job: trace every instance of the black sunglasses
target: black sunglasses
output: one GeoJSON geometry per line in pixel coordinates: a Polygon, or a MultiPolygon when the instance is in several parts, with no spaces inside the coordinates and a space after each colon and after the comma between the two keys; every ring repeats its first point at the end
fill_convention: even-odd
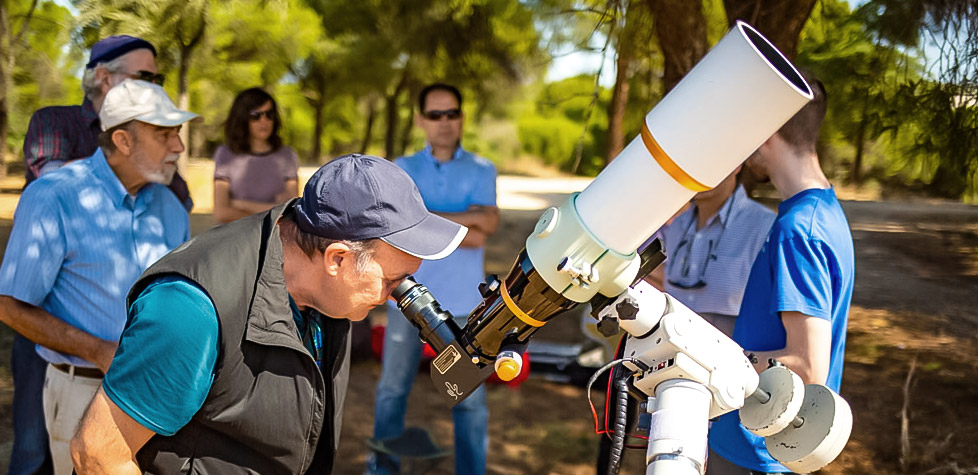
{"type": "Polygon", "coordinates": [[[267,119],[273,121],[276,119],[276,114],[274,109],[269,109],[267,110],[259,110],[253,111],[249,113],[249,119],[252,121],[258,121],[263,116],[267,119]]]}
{"type": "Polygon", "coordinates": [[[162,86],[164,85],[165,75],[160,73],[155,73],[148,71],[144,70],[140,70],[129,74],[128,76],[133,79],[146,81],[162,86]]]}
{"type": "Polygon", "coordinates": [[[453,109],[445,110],[430,110],[423,113],[422,115],[426,120],[435,121],[439,121],[443,119],[452,120],[458,120],[461,116],[461,110],[457,108],[453,109]]]}

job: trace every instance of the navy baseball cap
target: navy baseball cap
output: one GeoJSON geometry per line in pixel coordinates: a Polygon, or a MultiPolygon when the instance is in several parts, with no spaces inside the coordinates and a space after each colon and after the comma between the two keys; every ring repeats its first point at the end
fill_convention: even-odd
{"type": "Polygon", "coordinates": [[[86,69],[90,69],[94,67],[99,63],[105,63],[117,58],[129,52],[139,49],[149,49],[155,57],[157,52],[154,46],[146,40],[140,38],[127,35],[118,35],[105,38],[95,43],[91,49],[89,62],[86,65],[86,69]]]}
{"type": "Polygon", "coordinates": [[[432,260],[446,257],[456,249],[468,231],[466,227],[428,211],[416,186],[408,174],[390,161],[374,156],[358,154],[350,154],[335,159],[319,168],[309,180],[295,206],[297,225],[302,231],[330,239],[357,241],[371,239],[379,239],[398,249],[416,257],[432,260]]]}

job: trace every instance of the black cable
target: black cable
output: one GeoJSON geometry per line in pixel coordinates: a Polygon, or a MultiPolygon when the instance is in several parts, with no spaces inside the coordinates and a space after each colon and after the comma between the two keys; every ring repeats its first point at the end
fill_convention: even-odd
{"type": "Polygon", "coordinates": [[[622,378],[617,381],[617,415],[615,419],[615,429],[612,438],[612,444],[607,474],[611,475],[617,475],[620,468],[622,454],[626,437],[626,429],[628,405],[628,387],[626,378],[622,378]]]}
{"type": "Polygon", "coordinates": [[[590,377],[586,387],[587,398],[594,420],[596,434],[600,434],[601,432],[597,413],[591,397],[592,387],[594,383],[600,376],[604,372],[611,368],[624,362],[630,362],[636,365],[643,371],[648,371],[649,367],[644,363],[637,359],[629,357],[625,357],[611,361],[600,368],[590,377]]]}

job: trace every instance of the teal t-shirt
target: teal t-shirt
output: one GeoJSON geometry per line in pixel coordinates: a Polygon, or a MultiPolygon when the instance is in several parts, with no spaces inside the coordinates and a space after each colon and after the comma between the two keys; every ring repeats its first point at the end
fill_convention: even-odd
{"type": "MultiPolygon", "coordinates": [[[[170,436],[187,424],[202,405],[212,385],[220,341],[220,329],[215,308],[209,296],[194,282],[178,276],[165,276],[154,281],[145,288],[129,309],[129,322],[124,331],[111,366],[103,381],[103,388],[108,398],[138,423],[158,434],[170,436]]],[[[297,328],[302,329],[302,341],[318,362],[322,340],[319,322],[314,318],[305,319],[290,297],[290,303],[297,328]]]]}

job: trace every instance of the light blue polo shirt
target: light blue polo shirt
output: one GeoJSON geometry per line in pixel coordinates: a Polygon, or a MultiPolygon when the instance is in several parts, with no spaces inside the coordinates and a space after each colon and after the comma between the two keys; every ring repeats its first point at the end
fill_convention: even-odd
{"type": "MultiPolygon", "coordinates": [[[[496,206],[496,171],[492,163],[459,147],[450,161],[441,162],[432,156],[430,145],[414,155],[398,158],[394,162],[409,174],[417,186],[427,208],[434,212],[454,213],[467,211],[471,205],[496,206]]],[[[477,286],[484,281],[484,248],[459,247],[446,258],[439,260],[425,260],[414,275],[416,281],[422,283],[431,291],[442,307],[458,318],[465,317],[482,300],[477,286]]]]}
{"type": "MultiPolygon", "coordinates": [[[[126,297],[128,290],[146,268],[189,238],[189,216],[180,201],[164,185],[148,184],[131,196],[109,166],[100,148],[91,158],[73,162],[32,182],[21,196],[14,217],[14,224],[0,268],[0,293],[43,309],[73,326],[102,339],[118,341],[126,321],[126,297]]],[[[90,362],[38,346],[38,353],[49,362],[94,367],[90,362]]]]}
{"type": "MultiPolygon", "coordinates": [[[[771,351],[785,348],[786,332],[781,319],[781,312],[794,311],[816,318],[828,320],[831,325],[831,347],[829,371],[824,385],[838,392],[842,377],[847,323],[854,282],[854,249],[848,222],[832,188],[805,190],[780,203],[774,225],[751,270],[733,335],[734,341],[747,351],[771,351]]],[[[722,415],[712,426],[709,435],[709,445],[717,454],[741,467],[766,472],[789,472],[766,451],[763,439],[747,431],[739,422],[739,410],[722,415]]]]}

